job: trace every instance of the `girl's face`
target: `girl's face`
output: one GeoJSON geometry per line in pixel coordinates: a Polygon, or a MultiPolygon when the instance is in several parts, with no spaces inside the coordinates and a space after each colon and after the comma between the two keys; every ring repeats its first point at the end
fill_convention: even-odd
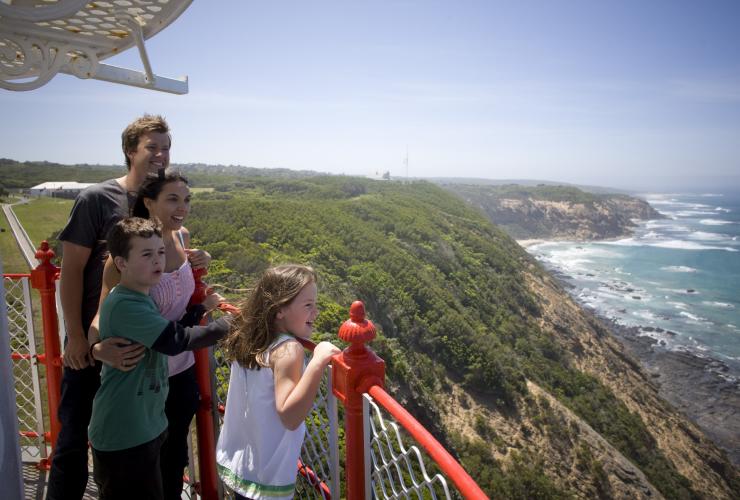
{"type": "Polygon", "coordinates": [[[317,286],[315,281],[304,286],[299,293],[288,305],[281,308],[276,317],[275,326],[277,332],[287,332],[304,339],[310,339],[313,329],[313,323],[318,315],[317,300],[317,286]]]}
{"type": "Polygon", "coordinates": [[[157,217],[161,222],[163,226],[163,230],[178,230],[182,227],[183,223],[189,212],[191,196],[188,185],[182,181],[174,181],[164,185],[156,200],[144,198],[144,203],[149,211],[151,217],[157,217]]]}

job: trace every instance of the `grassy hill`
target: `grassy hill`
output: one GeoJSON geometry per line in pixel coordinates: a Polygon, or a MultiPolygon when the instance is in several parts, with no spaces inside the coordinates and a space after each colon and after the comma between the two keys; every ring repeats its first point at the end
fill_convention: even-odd
{"type": "MultiPolygon", "coordinates": [[[[269,265],[287,262],[309,263],[319,271],[321,313],[316,328],[330,339],[347,313],[346,306],[356,298],[363,300],[382,333],[373,346],[386,361],[393,394],[455,451],[485,490],[493,496],[527,498],[534,496],[556,498],[581,490],[587,496],[605,491],[634,493],[627,480],[609,472],[621,457],[645,478],[638,486],[670,498],[696,498],[704,485],[682,475],[673,459],[676,451],[663,446],[664,433],[656,433],[648,416],[660,412],[671,416],[638,369],[607,336],[604,327],[578,310],[567,317],[551,317],[552,303],[570,304],[541,268],[511,238],[455,196],[430,183],[384,183],[355,178],[325,176],[299,180],[254,179],[233,192],[199,194],[188,224],[196,242],[209,250],[214,258],[210,280],[237,286],[248,285],[256,274],[269,265]],[[631,372],[628,399],[611,384],[613,371],[631,372]],[[579,428],[595,431],[611,451],[597,459],[595,438],[579,428]],[[576,473],[563,470],[563,457],[568,457],[576,473]],[[576,476],[582,484],[578,489],[569,483],[576,476]],[[457,416],[464,407],[478,409],[457,416]],[[589,349],[586,343],[596,343],[599,349],[589,349]],[[595,359],[583,360],[585,350],[595,359]],[[536,287],[546,287],[550,298],[536,287]]],[[[708,467],[695,457],[715,454],[724,471],[715,488],[721,497],[736,487],[737,474],[706,440],[699,440],[688,475],[708,467]]],[[[692,439],[672,430],[672,438],[683,445],[692,439]]]]}
{"type": "Polygon", "coordinates": [[[626,497],[631,498],[732,498],[740,495],[738,473],[698,429],[658,397],[656,388],[599,321],[578,307],[547,273],[504,232],[477,210],[446,190],[424,181],[405,184],[347,177],[308,175],[295,179],[282,175],[245,175],[225,167],[221,174],[204,168],[196,185],[214,187],[214,191],[197,193],[188,223],[194,242],[214,255],[208,281],[236,287],[248,286],[266,266],[295,261],[315,266],[320,276],[320,315],[316,324],[319,337],[335,340],[337,327],[348,315],[347,307],[355,298],[365,301],[369,316],[380,328],[374,347],[387,363],[388,390],[457,455],[481,486],[493,497],[510,498],[626,497]]]}

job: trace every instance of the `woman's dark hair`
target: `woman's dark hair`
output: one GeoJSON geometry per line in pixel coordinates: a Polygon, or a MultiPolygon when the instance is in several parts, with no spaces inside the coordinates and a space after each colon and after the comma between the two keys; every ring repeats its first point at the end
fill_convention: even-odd
{"type": "Polygon", "coordinates": [[[149,211],[144,203],[144,199],[156,200],[166,184],[174,182],[181,181],[189,186],[189,181],[180,171],[172,169],[162,169],[157,173],[152,173],[148,174],[138,191],[137,198],[131,213],[132,216],[150,219],[149,211]]]}

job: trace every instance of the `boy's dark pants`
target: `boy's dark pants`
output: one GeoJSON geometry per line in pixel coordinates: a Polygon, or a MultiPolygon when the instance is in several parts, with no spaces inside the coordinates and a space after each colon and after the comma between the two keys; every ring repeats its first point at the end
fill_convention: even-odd
{"type": "Polygon", "coordinates": [[[132,499],[141,500],[162,500],[163,494],[162,479],[160,469],[160,455],[162,444],[166,440],[167,430],[153,440],[135,447],[116,451],[100,451],[93,448],[94,479],[98,487],[100,500],[128,500],[132,499]]]}
{"type": "Polygon", "coordinates": [[[65,366],[63,373],[60,404],[58,410],[58,416],[61,426],[53,456],[48,485],[47,500],[81,499],[85,491],[88,478],[88,442],[87,429],[91,416],[93,399],[100,384],[100,374],[101,364],[76,371],[65,366]]]}
{"type": "Polygon", "coordinates": [[[169,378],[169,392],[164,409],[168,420],[168,436],[161,449],[161,460],[160,465],[164,491],[164,499],[169,500],[179,500],[182,494],[184,469],[188,463],[187,441],[189,433],[191,421],[197,410],[200,398],[194,366],[169,378]]]}

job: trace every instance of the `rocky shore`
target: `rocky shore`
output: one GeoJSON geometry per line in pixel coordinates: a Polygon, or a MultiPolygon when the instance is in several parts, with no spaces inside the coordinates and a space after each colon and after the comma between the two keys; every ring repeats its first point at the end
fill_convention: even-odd
{"type": "Polygon", "coordinates": [[[638,327],[625,327],[608,320],[604,320],[611,324],[611,330],[630,354],[639,360],[659,388],[660,395],[699,426],[710,439],[727,452],[732,463],[736,466],[740,466],[740,381],[737,372],[721,361],[707,357],[702,357],[686,350],[670,350],[665,348],[662,343],[647,334],[652,333],[649,329],[642,329],[638,327]]]}

